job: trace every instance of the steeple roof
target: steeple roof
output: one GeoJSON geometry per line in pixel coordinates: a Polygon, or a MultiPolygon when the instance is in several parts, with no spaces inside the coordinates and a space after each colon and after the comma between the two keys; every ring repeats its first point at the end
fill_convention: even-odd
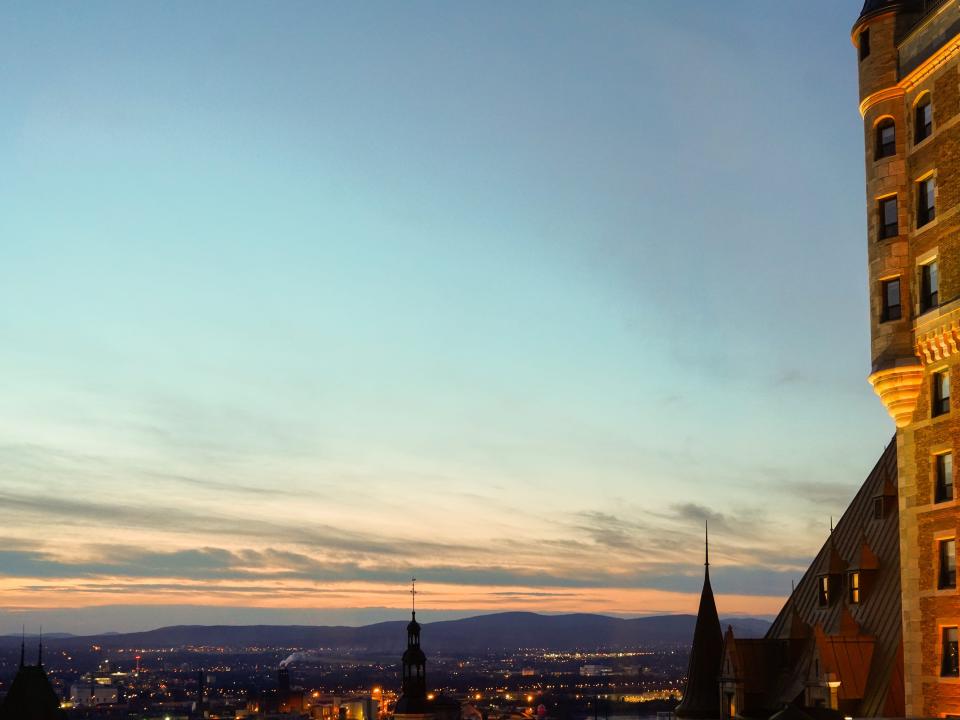
{"type": "Polygon", "coordinates": [[[64,720],[66,714],[60,707],[60,701],[49,681],[42,665],[21,665],[0,707],[0,720],[64,720]]]}
{"type": "Polygon", "coordinates": [[[704,585],[702,590],[688,667],[687,681],[682,700],[675,710],[675,715],[679,718],[718,718],[720,709],[717,685],[722,661],[723,647],[723,637],[709,575],[709,553],[708,538],[706,544],[704,585]]]}

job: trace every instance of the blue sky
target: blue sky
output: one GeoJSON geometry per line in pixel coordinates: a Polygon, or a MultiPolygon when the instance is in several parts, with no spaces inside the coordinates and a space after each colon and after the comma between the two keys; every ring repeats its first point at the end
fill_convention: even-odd
{"type": "Polygon", "coordinates": [[[7,508],[0,623],[53,617],[67,630],[83,625],[97,606],[127,605],[127,626],[149,625],[161,608],[231,607],[266,617],[405,607],[404,579],[415,573],[424,583],[424,606],[439,614],[503,608],[638,613],[693,609],[699,587],[702,521],[712,516],[721,612],[773,612],[894,431],[869,385],[862,139],[850,29],[858,2],[303,3],[7,4],[0,30],[0,390],[0,504],[7,508]]]}

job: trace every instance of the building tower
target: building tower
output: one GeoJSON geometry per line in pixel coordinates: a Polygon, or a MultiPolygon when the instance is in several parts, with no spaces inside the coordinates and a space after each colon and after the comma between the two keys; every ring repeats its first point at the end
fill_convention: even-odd
{"type": "Polygon", "coordinates": [[[687,679],[682,700],[675,710],[675,714],[678,718],[705,719],[720,717],[720,696],[718,687],[723,651],[723,636],[709,577],[709,552],[708,535],[705,535],[705,574],[689,661],[687,679]]]}
{"type": "Polygon", "coordinates": [[[956,591],[955,541],[960,523],[960,508],[954,503],[953,456],[960,444],[960,407],[953,412],[949,388],[960,380],[960,215],[956,212],[960,195],[960,125],[956,122],[960,106],[960,10],[955,0],[867,0],[851,32],[858,60],[860,109],[864,121],[872,366],[869,380],[896,424],[906,716],[937,716],[960,713],[960,695],[957,627],[960,622],[960,600],[956,591]]]}
{"type": "Polygon", "coordinates": [[[395,718],[433,718],[433,710],[427,695],[425,670],[426,658],[420,644],[421,625],[416,621],[415,604],[416,591],[414,578],[411,586],[412,608],[412,617],[407,626],[407,647],[402,657],[402,694],[396,705],[395,718]]]}

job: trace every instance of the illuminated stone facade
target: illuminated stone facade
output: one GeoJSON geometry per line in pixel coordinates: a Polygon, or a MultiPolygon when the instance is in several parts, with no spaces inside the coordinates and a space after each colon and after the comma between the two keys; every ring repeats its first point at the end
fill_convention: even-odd
{"type": "Polygon", "coordinates": [[[869,0],[851,34],[857,54],[865,142],[872,361],[870,381],[896,423],[903,628],[904,685],[907,716],[941,717],[960,714],[960,676],[952,672],[949,632],[960,624],[960,602],[955,581],[942,573],[949,569],[947,544],[960,531],[960,508],[952,483],[952,457],[960,451],[960,404],[948,390],[960,386],[960,93],[960,6],[956,0],[869,0]]]}

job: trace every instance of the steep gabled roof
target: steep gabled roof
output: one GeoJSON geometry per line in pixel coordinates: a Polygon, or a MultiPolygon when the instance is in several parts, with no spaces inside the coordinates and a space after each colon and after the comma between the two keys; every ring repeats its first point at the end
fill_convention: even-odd
{"type": "Polygon", "coordinates": [[[22,665],[14,679],[6,696],[0,706],[0,720],[64,720],[66,714],[60,707],[60,700],[53,689],[45,672],[41,665],[22,665]]]}
{"type": "MultiPolygon", "coordinates": [[[[896,440],[889,444],[799,583],[792,598],[783,608],[766,635],[769,639],[786,639],[792,637],[798,619],[812,627],[821,626],[826,635],[835,635],[851,626],[842,619],[846,613],[859,625],[862,634],[874,638],[863,695],[857,715],[865,717],[889,716],[889,708],[899,708],[899,714],[903,715],[902,656],[898,654],[902,636],[898,513],[895,508],[881,519],[873,519],[873,497],[885,494],[891,484],[895,487],[897,476],[896,440]],[[836,598],[828,607],[820,607],[818,602],[817,579],[823,568],[838,567],[833,553],[843,558],[859,558],[873,564],[870,554],[875,558],[877,567],[868,583],[863,585],[860,604],[847,606],[845,598],[836,598]],[[864,544],[870,549],[864,558],[864,544]]],[[[855,651],[866,651],[859,644],[855,651]]]]}

